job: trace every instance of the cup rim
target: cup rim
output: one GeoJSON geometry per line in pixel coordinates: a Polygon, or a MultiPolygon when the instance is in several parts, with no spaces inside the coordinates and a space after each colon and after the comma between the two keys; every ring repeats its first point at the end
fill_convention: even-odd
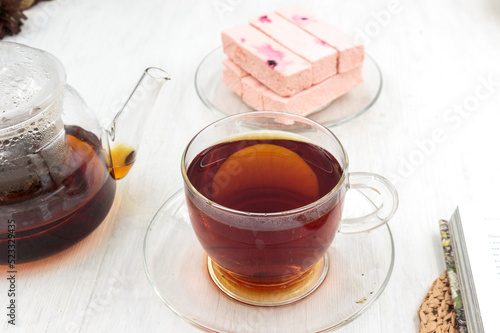
{"type": "Polygon", "coordinates": [[[321,205],[340,190],[345,181],[348,181],[348,173],[349,161],[347,153],[344,146],[335,134],[331,130],[315,121],[299,115],[276,111],[251,111],[237,114],[221,118],[209,124],[201,129],[197,133],[189,142],[183,152],[181,159],[181,170],[184,182],[188,190],[207,203],[213,208],[227,213],[252,217],[281,217],[290,215],[299,214],[310,209],[321,205]],[[334,141],[339,145],[344,156],[345,164],[343,168],[341,177],[335,186],[327,193],[320,198],[306,205],[290,210],[268,213],[248,212],[234,209],[227,207],[211,200],[198,191],[191,182],[188,177],[185,162],[188,150],[199,135],[207,129],[223,122],[232,120],[234,118],[242,118],[260,116],[265,116],[267,115],[284,115],[292,117],[315,126],[319,128],[327,134],[331,136],[334,141]]]}

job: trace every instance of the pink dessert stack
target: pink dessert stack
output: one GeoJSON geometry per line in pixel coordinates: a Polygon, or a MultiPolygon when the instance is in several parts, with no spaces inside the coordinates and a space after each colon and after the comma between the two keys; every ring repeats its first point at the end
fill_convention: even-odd
{"type": "Polygon", "coordinates": [[[350,36],[337,29],[300,6],[288,6],[252,19],[248,23],[222,31],[223,50],[228,58],[224,60],[223,82],[237,94],[242,97],[243,101],[258,110],[270,110],[288,112],[305,116],[317,110],[362,83],[362,66],[364,58],[364,47],[350,36]]]}

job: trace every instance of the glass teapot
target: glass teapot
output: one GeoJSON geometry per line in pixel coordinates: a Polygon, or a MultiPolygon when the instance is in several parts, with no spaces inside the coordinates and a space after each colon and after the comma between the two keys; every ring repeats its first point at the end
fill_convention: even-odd
{"type": "Polygon", "coordinates": [[[64,66],[49,53],[20,44],[0,41],[0,126],[0,265],[29,262],[45,258],[60,252],[79,242],[97,228],[107,215],[114,201],[116,189],[116,180],[123,178],[134,164],[144,122],[153,106],[162,85],[169,80],[169,75],[159,68],[147,68],[127,101],[108,126],[103,126],[75,90],[66,84],[64,66]]]}

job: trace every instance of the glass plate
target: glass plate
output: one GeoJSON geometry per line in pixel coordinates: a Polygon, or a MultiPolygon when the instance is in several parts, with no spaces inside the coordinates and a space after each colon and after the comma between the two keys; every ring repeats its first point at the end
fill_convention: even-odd
{"type": "MultiPolygon", "coordinates": [[[[382,75],[380,69],[373,58],[366,54],[363,69],[363,76],[364,82],[307,117],[325,126],[334,126],[342,124],[351,120],[359,116],[368,110],[377,100],[380,94],[382,87],[382,75]]],[[[236,94],[222,82],[223,69],[224,67],[222,61],[226,57],[222,51],[222,47],[218,47],[207,55],[201,62],[195,74],[195,87],[199,97],[206,106],[211,110],[224,116],[253,111],[256,110],[242,101],[241,97],[236,94]]]]}
{"type": "Polygon", "coordinates": [[[194,326],[210,332],[276,332],[322,332],[339,328],[349,323],[360,315],[381,295],[389,280],[393,269],[395,253],[392,235],[388,225],[365,233],[353,234],[338,234],[328,252],[330,269],[324,281],[317,290],[305,298],[292,304],[273,307],[262,307],[247,305],[231,299],[218,289],[210,277],[207,268],[207,258],[191,227],[183,190],[180,190],[163,204],[148,227],[144,241],[144,265],[147,277],[160,299],[177,315],[194,326]]]}

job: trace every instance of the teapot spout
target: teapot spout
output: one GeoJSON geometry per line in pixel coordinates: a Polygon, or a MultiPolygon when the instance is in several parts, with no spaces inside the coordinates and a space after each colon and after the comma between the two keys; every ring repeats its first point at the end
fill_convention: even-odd
{"type": "Polygon", "coordinates": [[[144,130],[146,122],[149,117],[161,89],[166,82],[170,80],[170,76],[163,70],[155,67],[151,67],[146,69],[129,97],[124,105],[115,116],[107,130],[110,143],[109,166],[112,177],[117,180],[126,176],[134,164],[144,130]]]}

